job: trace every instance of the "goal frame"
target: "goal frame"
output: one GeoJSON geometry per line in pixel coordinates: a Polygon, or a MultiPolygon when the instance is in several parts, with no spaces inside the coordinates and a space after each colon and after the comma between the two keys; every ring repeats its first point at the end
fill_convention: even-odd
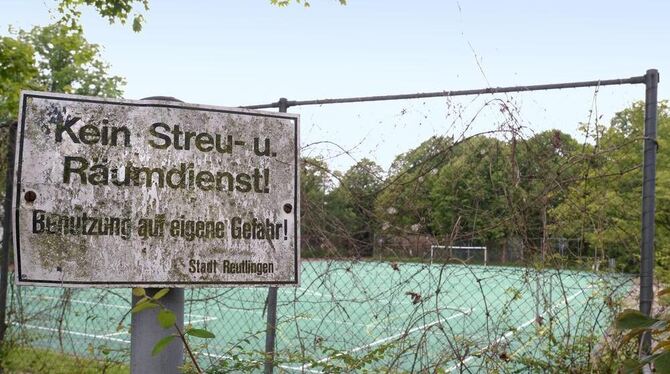
{"type": "Polygon", "coordinates": [[[449,257],[452,258],[453,251],[454,249],[461,250],[476,250],[483,251],[484,255],[484,266],[488,265],[488,250],[486,246],[460,246],[438,245],[431,245],[430,250],[430,264],[433,265],[434,253],[435,249],[442,249],[449,250],[449,257]]]}

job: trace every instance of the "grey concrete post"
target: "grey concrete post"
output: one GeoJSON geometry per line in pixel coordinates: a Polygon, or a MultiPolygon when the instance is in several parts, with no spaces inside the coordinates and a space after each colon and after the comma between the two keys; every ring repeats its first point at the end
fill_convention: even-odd
{"type": "MultiPolygon", "coordinates": [[[[176,333],[174,328],[165,329],[160,326],[157,319],[159,308],[151,308],[131,315],[131,374],[180,374],[179,368],[183,365],[183,344],[179,338],[175,338],[162,352],[155,356],[151,354],[153,348],[158,341],[167,335],[176,333]]],[[[177,317],[176,323],[183,332],[184,310],[184,290],[179,288],[172,288],[160,301],[165,307],[174,312],[177,317]]],[[[149,287],[146,291],[147,295],[153,295],[161,289],[149,287]]],[[[133,306],[142,298],[133,296],[133,306]]]]}
{"type": "MultiPolygon", "coordinates": [[[[183,343],[179,338],[175,338],[167,347],[156,356],[152,356],[151,352],[156,343],[165,336],[176,333],[174,328],[165,329],[160,326],[157,319],[159,308],[152,308],[131,315],[131,374],[180,374],[179,368],[183,365],[183,343]]],[[[184,318],[184,289],[178,288],[172,288],[160,301],[164,306],[175,314],[177,319],[176,324],[183,332],[184,318]]],[[[145,100],[181,101],[172,97],[156,96],[143,99],[145,100]]],[[[146,291],[147,295],[153,295],[161,289],[149,287],[146,291]]],[[[133,307],[141,298],[133,295],[132,303],[133,307]]]]}
{"type": "Polygon", "coordinates": [[[266,334],[265,357],[264,370],[266,374],[272,374],[274,366],[276,328],[276,323],[277,317],[276,313],[277,305],[277,287],[271,287],[268,289],[267,306],[267,315],[266,334]]]}

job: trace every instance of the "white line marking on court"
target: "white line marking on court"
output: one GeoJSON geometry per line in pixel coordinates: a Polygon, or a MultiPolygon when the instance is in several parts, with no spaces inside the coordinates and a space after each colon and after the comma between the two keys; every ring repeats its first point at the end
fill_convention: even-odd
{"type": "Polygon", "coordinates": [[[89,337],[119,342],[126,343],[131,343],[127,340],[108,337],[104,335],[100,335],[84,333],[74,331],[66,330],[58,330],[60,329],[46,327],[27,324],[20,324],[17,322],[12,322],[13,325],[18,325],[29,328],[34,329],[53,332],[62,332],[71,335],[89,337]]]}
{"type": "Polygon", "coordinates": [[[219,320],[218,319],[217,317],[211,317],[203,316],[204,318],[194,320],[184,321],[191,324],[193,324],[198,323],[211,321],[215,320],[219,320]]]}
{"type": "MultiPolygon", "coordinates": [[[[112,337],[130,333],[127,331],[123,331],[100,335],[83,333],[69,330],[60,330],[61,331],[71,335],[99,338],[114,341],[129,343],[127,340],[111,338],[112,337]]],[[[69,302],[88,305],[110,307],[125,310],[129,310],[130,306],[93,302],[85,300],[73,299],[69,302]]],[[[185,321],[186,323],[193,324],[210,321],[218,320],[218,317],[212,317],[204,315],[186,313],[184,317],[201,317],[198,319],[185,321]]],[[[56,329],[46,327],[27,324],[20,324],[16,322],[12,322],[12,324],[25,326],[29,328],[55,332],[60,331],[56,329]]],[[[43,300],[54,300],[58,301],[63,299],[58,297],[41,295],[27,295],[27,297],[43,300]]]]}
{"type": "MultiPolygon", "coordinates": [[[[367,329],[368,333],[370,333],[370,329],[376,326],[383,325],[388,323],[392,321],[401,320],[407,316],[413,315],[416,313],[413,311],[410,312],[394,314],[391,319],[391,315],[380,320],[376,320],[364,325],[367,329]]],[[[469,314],[472,310],[469,308],[461,308],[449,306],[443,306],[438,310],[444,310],[455,311],[460,313],[469,314]]]]}
{"type": "Polygon", "coordinates": [[[311,290],[304,288],[300,287],[297,289],[303,292],[301,293],[305,293],[314,295],[320,297],[332,297],[329,295],[325,295],[321,293],[315,291],[311,291],[311,290]]]}
{"type": "Polygon", "coordinates": [[[214,354],[205,352],[194,351],[194,353],[205,356],[220,359],[232,359],[232,356],[214,354]]]}
{"type": "MultiPolygon", "coordinates": [[[[218,359],[224,359],[229,360],[234,358],[232,357],[227,355],[223,355],[215,354],[199,351],[195,351],[193,352],[197,355],[201,355],[218,359]]],[[[240,361],[244,362],[259,364],[263,362],[256,360],[255,360],[242,360],[240,361]]],[[[278,366],[283,368],[285,366],[279,365],[278,366]]]]}
{"type": "MultiPolygon", "coordinates": [[[[131,307],[129,303],[127,306],[125,305],[109,304],[105,303],[93,302],[85,300],[75,299],[71,299],[70,302],[75,303],[88,305],[99,306],[103,306],[115,308],[124,310],[128,311],[131,307]]],[[[205,315],[185,313],[184,316],[197,317],[203,318],[201,320],[191,321],[191,323],[201,322],[218,319],[218,317],[212,317],[205,315]]],[[[63,299],[59,297],[39,295],[27,295],[27,297],[39,299],[44,300],[54,300],[59,301],[63,299]]]]}
{"type": "MultiPolygon", "coordinates": [[[[512,356],[514,356],[525,349],[528,345],[536,339],[539,337],[535,336],[530,339],[512,354],[512,356]]],[[[552,311],[562,304],[565,304],[565,300],[561,300],[563,301],[557,303],[557,305],[553,305],[550,309],[550,311],[552,311]]],[[[595,287],[593,286],[589,286],[585,289],[589,289],[595,287]]],[[[569,296],[567,301],[571,300],[569,296]]],[[[584,292],[586,290],[584,290],[580,292],[584,292]]],[[[543,313],[543,315],[545,314],[547,313],[543,313]]]]}
{"type": "MultiPolygon", "coordinates": [[[[375,299],[372,301],[382,305],[387,304],[394,307],[398,306],[399,307],[406,307],[408,302],[402,301],[397,302],[398,299],[375,299]]],[[[445,305],[440,307],[440,309],[456,311],[461,312],[466,312],[469,310],[466,308],[462,308],[462,306],[445,305]]]]}
{"type": "Polygon", "coordinates": [[[311,373],[317,374],[321,374],[325,373],[321,371],[320,370],[310,369],[309,368],[301,369],[299,367],[295,367],[284,365],[277,365],[281,368],[290,371],[297,371],[311,373]]]}
{"type": "MultiPolygon", "coordinates": [[[[206,317],[201,319],[189,321],[185,321],[185,323],[190,324],[205,322],[214,320],[218,320],[218,318],[216,317],[206,317]]],[[[119,335],[128,334],[130,333],[127,331],[121,331],[117,332],[103,335],[101,336],[108,337],[115,336],[119,335]]]]}
{"type": "Polygon", "coordinates": [[[219,318],[217,317],[212,317],[205,315],[195,314],[185,313],[184,316],[197,317],[201,317],[205,319],[203,320],[215,320],[219,318]]]}
{"type": "MultiPolygon", "coordinates": [[[[103,306],[126,310],[130,309],[130,303],[126,306],[98,302],[94,302],[83,300],[75,299],[71,299],[70,302],[75,303],[98,306],[103,306]]],[[[60,297],[49,296],[39,295],[27,295],[27,297],[32,298],[43,300],[51,300],[60,301],[63,299],[60,297]]]]}
{"type": "MultiPolygon", "coordinates": [[[[424,330],[443,322],[471,313],[476,308],[473,308],[466,311],[461,312],[446,318],[439,318],[434,321],[411,329],[398,334],[380,339],[368,344],[331,356],[318,360],[317,363],[322,363],[330,361],[335,358],[347,354],[356,353],[356,352],[382,344],[408,335],[420,330],[424,330]]],[[[320,371],[308,370],[314,364],[308,363],[299,367],[283,366],[281,367],[285,369],[295,371],[306,371],[314,373],[320,373],[320,371]]]]}
{"type": "Polygon", "coordinates": [[[119,331],[121,332],[117,332],[103,335],[104,337],[119,336],[117,335],[129,334],[129,332],[127,331],[119,331]]]}
{"type": "Polygon", "coordinates": [[[334,320],[328,319],[319,318],[318,316],[313,317],[309,316],[300,316],[295,318],[297,320],[313,321],[317,321],[324,324],[329,323],[338,324],[342,324],[355,326],[368,327],[368,324],[365,324],[349,321],[334,320]]]}
{"type": "MultiPolygon", "coordinates": [[[[129,331],[123,331],[101,335],[95,334],[84,333],[70,330],[63,330],[41,326],[34,325],[28,324],[21,324],[17,322],[12,322],[11,324],[39,330],[54,332],[60,331],[67,334],[71,335],[89,337],[102,339],[126,343],[131,343],[127,340],[111,338],[111,337],[120,335],[129,334],[129,331]]],[[[190,323],[203,322],[211,320],[215,320],[218,318],[212,317],[199,320],[195,321],[191,321],[190,323]]]]}
{"type": "MultiPolygon", "coordinates": [[[[489,349],[493,346],[497,344],[501,341],[510,337],[531,324],[536,321],[536,317],[531,319],[516,327],[513,331],[509,331],[498,338],[484,348],[479,350],[474,354],[470,355],[460,362],[452,367],[446,370],[446,372],[452,372],[457,370],[464,365],[470,361],[475,358],[474,355],[482,353],[489,349]]],[[[562,304],[565,304],[583,293],[587,290],[594,287],[593,286],[589,286],[585,288],[552,305],[551,310],[555,309],[557,307],[562,304]]],[[[546,310],[541,316],[548,314],[546,310]]]]}

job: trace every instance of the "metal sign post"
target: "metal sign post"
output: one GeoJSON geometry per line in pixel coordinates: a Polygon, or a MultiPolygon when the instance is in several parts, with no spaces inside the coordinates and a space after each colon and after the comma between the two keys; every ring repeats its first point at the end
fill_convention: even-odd
{"type": "MultiPolygon", "coordinates": [[[[645,104],[644,143],[642,207],[642,227],[640,283],[640,311],[646,315],[651,314],[654,295],[653,288],[655,217],[655,191],[656,169],[656,156],[658,145],[656,137],[657,125],[657,96],[659,77],[658,71],[650,68],[645,75],[645,85],[646,89],[645,104]]],[[[651,348],[651,334],[647,332],[642,335],[640,351],[643,355],[649,355],[651,348]]]]}
{"type": "Polygon", "coordinates": [[[11,225],[11,208],[12,194],[13,166],[15,145],[16,123],[8,123],[7,146],[7,164],[5,193],[3,205],[3,214],[2,251],[0,267],[0,343],[4,342],[5,333],[7,328],[6,319],[7,295],[9,267],[9,248],[11,225]]]}
{"type": "MultiPolygon", "coordinates": [[[[267,304],[267,316],[266,331],[265,354],[264,370],[266,374],[273,374],[274,363],[276,344],[275,340],[276,336],[277,310],[277,296],[278,290],[275,286],[268,289],[267,304]]],[[[286,97],[279,100],[280,105],[279,110],[280,113],[286,113],[288,108],[286,97]]]]}
{"type": "MultiPolygon", "coordinates": [[[[179,338],[175,338],[165,349],[154,357],[151,353],[156,343],[165,336],[176,333],[175,328],[164,329],[157,323],[158,307],[132,314],[131,321],[131,374],[152,374],[156,373],[177,374],[181,372],[179,368],[183,365],[183,343],[179,338]]],[[[184,318],[184,288],[172,288],[165,296],[160,299],[163,306],[175,313],[177,319],[175,323],[183,332],[184,318]]],[[[149,287],[146,291],[147,295],[152,296],[161,289],[149,287]]],[[[139,297],[133,296],[132,302],[133,306],[139,301],[139,297]]]]}

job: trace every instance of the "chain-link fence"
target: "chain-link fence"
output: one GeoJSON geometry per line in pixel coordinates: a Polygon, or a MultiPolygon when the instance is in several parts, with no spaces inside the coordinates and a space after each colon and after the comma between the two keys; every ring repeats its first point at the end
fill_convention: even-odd
{"type": "MultiPolygon", "coordinates": [[[[305,146],[301,163],[301,286],[278,289],[276,343],[273,365],[276,372],[438,372],[556,372],[611,371],[627,356],[635,353],[612,326],[613,317],[624,308],[638,308],[640,290],[639,229],[644,111],[642,104],[635,104],[614,115],[608,125],[592,109],[580,128],[583,139],[557,129],[532,131],[532,123],[522,119],[516,100],[503,94],[469,103],[471,108],[446,100],[447,124],[418,146],[397,156],[387,171],[363,156],[345,172],[334,172],[329,165],[332,155],[305,146]],[[476,120],[490,124],[483,131],[471,131],[476,120]]],[[[97,360],[106,368],[129,361],[131,292],[127,289],[15,287],[10,283],[7,322],[9,326],[7,341],[38,356],[55,352],[64,360],[97,360]]],[[[266,316],[271,306],[266,288],[204,288],[186,290],[185,324],[213,332],[216,339],[189,338],[189,344],[204,369],[211,372],[261,372],[265,361],[266,316]]],[[[424,115],[423,109],[405,109],[400,116],[424,115]]],[[[667,227],[660,227],[657,241],[665,243],[667,227]]],[[[667,120],[667,106],[658,111],[667,120]]],[[[665,277],[662,254],[659,269],[665,277]]]]}
{"type": "MultiPolygon", "coordinates": [[[[418,372],[451,371],[475,372],[510,371],[531,367],[539,371],[555,368],[586,369],[596,364],[596,357],[607,353],[606,336],[611,333],[611,318],[627,304],[634,307],[637,290],[634,277],[608,272],[436,263],[339,260],[303,262],[301,288],[279,290],[276,366],[280,372],[352,372],[363,371],[418,372]]],[[[47,350],[64,353],[69,357],[90,358],[112,362],[127,362],[130,353],[129,316],[130,304],[129,289],[61,289],[33,287],[12,288],[9,312],[10,333],[8,339],[15,344],[33,349],[35,355],[47,350]]],[[[195,339],[190,340],[204,367],[215,372],[260,371],[264,360],[266,288],[250,289],[198,289],[186,291],[185,323],[214,332],[218,338],[206,344],[195,339]]]]}

